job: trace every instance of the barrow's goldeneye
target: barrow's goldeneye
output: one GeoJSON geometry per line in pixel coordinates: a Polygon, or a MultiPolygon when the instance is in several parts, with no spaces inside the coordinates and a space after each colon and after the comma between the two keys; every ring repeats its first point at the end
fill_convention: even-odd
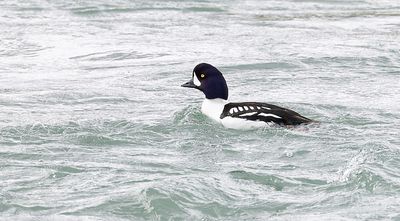
{"type": "Polygon", "coordinates": [[[182,87],[195,88],[201,91],[205,94],[205,100],[203,101],[201,111],[206,115],[212,119],[223,124],[226,128],[243,129],[248,129],[277,124],[283,126],[291,126],[311,123],[313,121],[291,110],[270,104],[257,102],[242,102],[232,103],[227,101],[228,97],[228,88],[225,80],[222,74],[218,69],[211,65],[206,63],[200,63],[194,69],[192,75],[192,79],[188,82],[182,85],[182,87]]]}

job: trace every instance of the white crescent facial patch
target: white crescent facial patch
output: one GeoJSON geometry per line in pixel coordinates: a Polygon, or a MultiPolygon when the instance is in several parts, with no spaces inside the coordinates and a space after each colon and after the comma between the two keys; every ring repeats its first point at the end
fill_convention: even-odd
{"type": "Polygon", "coordinates": [[[193,76],[194,75],[193,77],[193,81],[196,86],[200,86],[201,84],[198,78],[197,77],[197,76],[194,72],[193,76]]]}

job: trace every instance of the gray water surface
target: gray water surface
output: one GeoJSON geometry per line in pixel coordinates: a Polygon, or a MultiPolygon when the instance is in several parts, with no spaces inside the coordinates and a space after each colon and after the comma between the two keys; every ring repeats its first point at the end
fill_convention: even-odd
{"type": "Polygon", "coordinates": [[[400,220],[400,2],[396,0],[374,1],[315,0],[237,1],[77,1],[13,0],[0,3],[0,220],[400,220]],[[275,127],[249,131],[231,130],[214,123],[200,112],[203,93],[179,87],[190,78],[194,66],[202,62],[212,63],[223,72],[230,88],[230,101],[260,101],[287,107],[322,123],[316,125],[290,129],[275,127]]]}

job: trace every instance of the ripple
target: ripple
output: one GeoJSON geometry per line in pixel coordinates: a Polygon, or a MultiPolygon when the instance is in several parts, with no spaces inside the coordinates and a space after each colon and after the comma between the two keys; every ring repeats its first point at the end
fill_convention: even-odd
{"type": "Polygon", "coordinates": [[[189,7],[184,9],[187,11],[196,12],[225,12],[226,10],[222,9],[224,8],[216,7],[189,7]]]}
{"type": "Polygon", "coordinates": [[[309,0],[237,1],[121,1],[91,0],[75,2],[35,0],[31,1],[1,1],[0,46],[0,96],[0,220],[314,220],[373,220],[398,219],[399,203],[400,129],[398,73],[399,66],[399,5],[396,0],[374,1],[309,0]],[[206,62],[221,68],[229,82],[232,101],[259,100],[290,107],[322,123],[294,129],[275,127],[249,131],[230,130],[204,116],[200,111],[201,92],[182,89],[179,85],[189,78],[195,64],[206,62]]]}
{"type": "Polygon", "coordinates": [[[13,127],[11,126],[4,127],[0,129],[1,138],[0,142],[4,144],[45,144],[51,142],[70,142],[85,145],[118,145],[128,143],[133,140],[129,136],[129,132],[137,129],[139,126],[128,121],[90,121],[86,122],[82,121],[74,122],[68,122],[65,124],[33,124],[13,127]]]}
{"type": "Polygon", "coordinates": [[[284,186],[288,184],[287,182],[280,178],[272,175],[259,175],[244,171],[231,171],[233,172],[229,172],[232,176],[232,177],[236,179],[253,181],[253,182],[273,187],[275,190],[279,191],[283,190],[284,186]]]}
{"type": "Polygon", "coordinates": [[[256,70],[275,69],[291,69],[298,68],[298,66],[291,63],[281,62],[271,62],[269,63],[260,63],[250,64],[246,64],[231,66],[226,66],[223,68],[242,70],[256,70]]]}
{"type": "Polygon", "coordinates": [[[268,21],[285,21],[301,19],[307,20],[314,19],[336,20],[356,18],[369,17],[400,17],[400,12],[393,10],[359,10],[355,11],[350,11],[326,12],[322,13],[318,12],[298,13],[294,14],[277,14],[259,15],[255,15],[256,19],[268,21]]]}
{"type": "Polygon", "coordinates": [[[104,52],[99,52],[82,55],[71,57],[69,58],[71,59],[78,60],[99,61],[112,61],[136,59],[148,58],[154,56],[151,54],[145,54],[135,51],[130,52],[118,51],[106,51],[104,52]]]}

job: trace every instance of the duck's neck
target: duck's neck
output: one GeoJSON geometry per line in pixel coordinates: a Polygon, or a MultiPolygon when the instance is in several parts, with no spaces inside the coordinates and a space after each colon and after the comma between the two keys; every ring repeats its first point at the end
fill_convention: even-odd
{"type": "Polygon", "coordinates": [[[220,116],[223,110],[225,105],[227,102],[227,100],[219,98],[211,99],[207,99],[207,98],[203,101],[201,109],[202,113],[214,120],[218,122],[220,122],[220,116]]]}

